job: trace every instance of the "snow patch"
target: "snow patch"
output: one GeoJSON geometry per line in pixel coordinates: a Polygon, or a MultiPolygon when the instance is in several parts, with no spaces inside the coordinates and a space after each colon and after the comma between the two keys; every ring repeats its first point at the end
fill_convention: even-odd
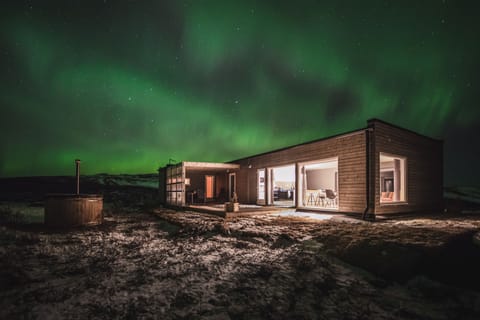
{"type": "Polygon", "coordinates": [[[448,187],[450,188],[445,188],[444,195],[445,198],[450,199],[456,199],[470,202],[480,204],[480,188],[474,187],[448,187]]]}
{"type": "Polygon", "coordinates": [[[284,211],[280,211],[279,213],[275,213],[271,214],[272,216],[285,217],[290,217],[305,218],[317,220],[327,220],[331,219],[334,215],[315,213],[309,212],[305,212],[293,210],[286,210],[284,211]]]}

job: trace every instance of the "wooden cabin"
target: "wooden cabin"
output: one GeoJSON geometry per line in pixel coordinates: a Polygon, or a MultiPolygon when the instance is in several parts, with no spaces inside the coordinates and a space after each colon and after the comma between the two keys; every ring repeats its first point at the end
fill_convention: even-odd
{"type": "Polygon", "coordinates": [[[160,199],[167,205],[183,207],[195,204],[222,203],[231,199],[235,191],[241,204],[254,204],[262,206],[272,206],[291,207],[303,210],[365,214],[369,215],[440,210],[443,204],[443,142],[385,122],[377,119],[367,120],[367,127],[353,131],[224,163],[183,162],[161,168],[159,184],[160,199]]]}

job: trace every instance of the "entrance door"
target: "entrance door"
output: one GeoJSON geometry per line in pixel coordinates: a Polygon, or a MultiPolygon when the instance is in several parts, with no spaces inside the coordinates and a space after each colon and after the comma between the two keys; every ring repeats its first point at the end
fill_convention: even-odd
{"type": "Polygon", "coordinates": [[[236,191],[236,174],[234,173],[229,173],[229,188],[228,186],[229,194],[228,192],[229,196],[228,201],[229,201],[233,198],[234,194],[236,191]]]}

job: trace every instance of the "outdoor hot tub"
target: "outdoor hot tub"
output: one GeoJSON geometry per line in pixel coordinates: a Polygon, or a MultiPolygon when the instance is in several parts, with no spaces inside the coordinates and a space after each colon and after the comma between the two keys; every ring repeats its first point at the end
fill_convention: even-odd
{"type": "Polygon", "coordinates": [[[46,226],[53,227],[68,227],[89,226],[102,224],[103,220],[103,196],[96,194],[48,194],[45,204],[45,212],[44,221],[46,226]]]}

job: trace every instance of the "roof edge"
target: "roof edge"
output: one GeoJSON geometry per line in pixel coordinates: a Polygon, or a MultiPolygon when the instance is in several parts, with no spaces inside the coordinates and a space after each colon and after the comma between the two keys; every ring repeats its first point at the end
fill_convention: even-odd
{"type": "Polygon", "coordinates": [[[434,138],[417,132],[407,128],[399,126],[383,120],[376,118],[371,118],[367,120],[368,127],[372,127],[373,123],[378,122],[389,126],[398,129],[408,132],[427,139],[443,143],[443,139],[434,138]]]}
{"type": "Polygon", "coordinates": [[[225,162],[228,163],[232,163],[236,162],[259,156],[266,155],[271,153],[278,152],[296,147],[318,142],[330,139],[339,138],[350,135],[362,133],[368,129],[368,127],[358,129],[337,134],[318,139],[312,140],[305,142],[276,149],[264,152],[257,154],[256,154],[225,162]]]}

